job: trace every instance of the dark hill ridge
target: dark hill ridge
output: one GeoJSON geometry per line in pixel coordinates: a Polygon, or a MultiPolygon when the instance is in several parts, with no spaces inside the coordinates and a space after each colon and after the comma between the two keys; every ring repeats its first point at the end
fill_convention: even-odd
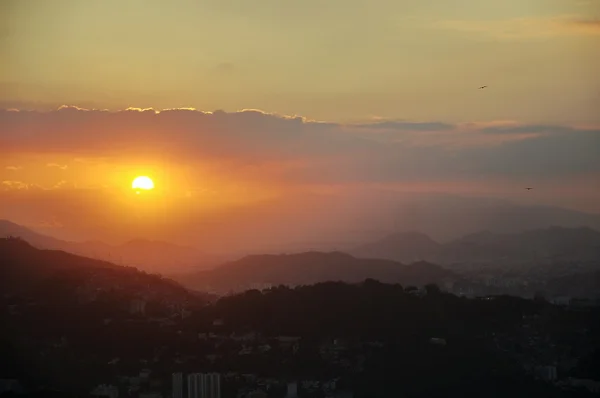
{"type": "Polygon", "coordinates": [[[28,242],[32,245],[40,248],[57,249],[68,243],[64,241],[35,232],[32,230],[7,220],[0,220],[0,238],[4,238],[10,236],[19,237],[28,242]]]}
{"type": "Polygon", "coordinates": [[[30,229],[6,220],[0,220],[0,237],[12,236],[20,237],[36,247],[42,249],[62,250],[83,256],[105,260],[119,264],[133,266],[146,271],[165,274],[185,271],[190,268],[201,268],[210,267],[219,263],[218,259],[190,247],[173,244],[168,242],[142,239],[135,239],[120,245],[112,245],[102,242],[95,241],[77,242],[66,241],[40,234],[30,229]]]}
{"type": "Polygon", "coordinates": [[[2,261],[0,268],[0,286],[9,291],[18,291],[25,290],[39,282],[49,278],[58,273],[67,271],[77,272],[94,269],[101,270],[113,270],[121,268],[127,272],[131,270],[108,262],[81,257],[59,250],[43,250],[35,248],[22,238],[0,238],[0,257],[2,261]]]}
{"type": "Polygon", "coordinates": [[[370,278],[389,283],[400,283],[404,285],[423,285],[429,283],[441,283],[448,279],[453,279],[457,277],[454,273],[436,265],[427,263],[418,263],[411,265],[405,265],[394,261],[378,259],[360,259],[345,253],[337,252],[307,252],[296,254],[268,255],[258,255],[248,256],[236,261],[226,263],[214,269],[185,276],[178,280],[183,284],[191,288],[211,289],[219,292],[234,291],[239,291],[259,286],[272,285],[307,285],[327,281],[338,281],[352,283],[360,282],[370,278]]]}
{"type": "Polygon", "coordinates": [[[555,226],[543,229],[531,230],[515,234],[505,234],[486,231],[470,234],[446,244],[439,244],[423,234],[411,233],[403,233],[391,235],[380,240],[357,248],[350,252],[358,257],[374,257],[405,262],[418,258],[444,265],[459,263],[495,263],[496,265],[525,263],[535,261],[539,263],[562,261],[596,262],[600,261],[600,232],[587,227],[569,228],[555,226]]]}
{"type": "Polygon", "coordinates": [[[105,292],[117,293],[123,297],[165,301],[177,303],[195,300],[195,296],[182,286],[173,281],[157,275],[146,274],[132,267],[124,267],[104,261],[92,259],[57,250],[43,250],[35,248],[20,238],[0,238],[0,287],[5,294],[35,296],[42,299],[47,298],[45,294],[60,287],[65,289],[60,294],[92,293],[105,292]]]}

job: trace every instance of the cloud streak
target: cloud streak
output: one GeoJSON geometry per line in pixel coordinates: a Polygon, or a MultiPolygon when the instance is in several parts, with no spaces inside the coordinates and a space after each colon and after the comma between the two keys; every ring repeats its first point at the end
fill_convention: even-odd
{"type": "Polygon", "coordinates": [[[471,33],[482,34],[499,39],[508,40],[531,39],[559,36],[589,36],[600,35],[600,20],[568,16],[560,17],[534,18],[517,18],[501,20],[445,20],[428,23],[429,26],[438,29],[467,33],[471,33]]]}
{"type": "Polygon", "coordinates": [[[0,111],[0,159],[10,159],[10,164],[26,166],[19,174],[0,168],[0,208],[5,216],[30,222],[55,215],[73,237],[92,236],[104,239],[129,239],[135,236],[201,241],[212,247],[251,246],[283,240],[317,239],[316,232],[325,238],[354,239],[352,230],[387,227],[400,201],[414,193],[428,195],[437,193],[508,198],[546,203],[565,203],[576,208],[598,209],[600,166],[600,128],[544,124],[534,125],[508,121],[449,123],[442,121],[377,120],[371,123],[339,124],[249,110],[237,112],[202,112],[188,109],[107,111],[66,108],[49,112],[29,111],[0,111]],[[130,180],[147,166],[157,185],[155,200],[145,206],[132,199],[130,180]],[[68,166],[68,172],[46,165],[68,166]],[[536,187],[532,192],[523,190],[527,185],[536,187]]]}
{"type": "Polygon", "coordinates": [[[5,180],[0,182],[0,188],[3,190],[23,190],[34,189],[38,188],[37,186],[33,184],[29,184],[21,181],[9,180],[5,180]]]}
{"type": "Polygon", "coordinates": [[[48,163],[47,162],[46,167],[53,168],[57,168],[62,170],[66,170],[68,167],[68,165],[62,165],[55,163],[48,163]]]}
{"type": "MultiPolygon", "coordinates": [[[[210,163],[217,170],[236,174],[244,178],[271,178],[290,184],[398,183],[420,181],[462,180],[489,178],[550,178],[561,176],[591,175],[600,173],[600,158],[596,155],[600,144],[600,129],[555,125],[529,125],[501,122],[452,124],[435,121],[377,121],[372,123],[344,124],[312,121],[296,116],[283,116],[252,110],[229,113],[218,111],[210,113],[186,109],[176,109],[161,111],[131,109],[113,112],[65,107],[51,112],[25,111],[0,111],[0,153],[61,153],[82,159],[98,159],[143,154],[147,156],[167,156],[183,164],[210,163]]],[[[67,166],[50,162],[48,166],[65,170],[67,166]]]]}
{"type": "Polygon", "coordinates": [[[575,31],[585,34],[596,35],[600,35],[600,17],[595,19],[577,19],[568,21],[567,25],[575,31]]]}

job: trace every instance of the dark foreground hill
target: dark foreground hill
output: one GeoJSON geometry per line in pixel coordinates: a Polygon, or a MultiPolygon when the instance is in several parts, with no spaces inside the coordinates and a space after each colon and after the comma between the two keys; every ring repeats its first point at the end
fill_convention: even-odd
{"type": "Polygon", "coordinates": [[[336,380],[338,388],[352,390],[356,398],[437,397],[588,397],[585,391],[571,394],[534,378],[538,366],[556,364],[561,379],[572,377],[598,378],[599,318],[597,311],[570,311],[542,302],[506,297],[484,300],[470,300],[443,293],[431,285],[424,296],[416,295],[412,289],[369,280],[356,284],[330,282],[293,288],[279,287],[225,297],[210,305],[192,310],[190,317],[172,318],[167,325],[146,317],[134,319],[121,318],[116,311],[109,308],[102,315],[85,316],[81,313],[60,310],[45,302],[36,306],[13,304],[16,313],[0,312],[0,320],[11,327],[0,329],[2,360],[1,377],[18,379],[28,385],[41,384],[66,391],[89,391],[99,383],[121,383],[125,392],[128,387],[122,376],[139,374],[140,368],[148,368],[156,387],[165,397],[170,395],[170,379],[173,372],[215,371],[221,373],[223,397],[237,396],[241,383],[228,380],[226,374],[251,375],[282,381],[285,390],[272,396],[283,397],[288,380],[336,380]]]}
{"type": "MultiPolygon", "coordinates": [[[[356,398],[435,397],[588,397],[586,391],[568,392],[534,378],[547,366],[556,366],[560,382],[573,378],[599,380],[600,316],[597,309],[571,310],[551,305],[543,300],[526,300],[507,296],[479,300],[462,298],[442,292],[434,285],[426,285],[425,293],[397,284],[384,284],[371,279],[358,283],[329,282],[292,288],[280,286],[228,296],[207,304],[174,282],[133,269],[57,251],[40,250],[19,239],[0,239],[0,325],[0,379],[16,379],[31,391],[43,387],[87,397],[97,384],[118,384],[124,394],[144,368],[152,374],[144,387],[160,390],[162,396],[169,396],[172,372],[211,372],[259,375],[284,382],[291,380],[337,380],[338,387],[354,391],[356,398]],[[145,312],[132,303],[147,303],[145,312]]],[[[403,277],[412,282],[448,275],[447,271],[426,263],[409,266],[387,261],[360,260],[340,253],[308,253],[286,257],[282,274],[288,269],[314,263],[317,277],[325,271],[352,270],[355,279],[366,269],[382,276],[403,277]],[[420,275],[426,269],[432,277],[420,275]]],[[[270,269],[274,278],[282,270],[277,256],[266,256],[253,267],[242,261],[229,264],[219,278],[241,276],[242,280],[258,271],[270,269]]],[[[223,397],[237,396],[239,386],[223,377],[223,397]]]]}
{"type": "Polygon", "coordinates": [[[25,384],[58,386],[62,388],[80,388],[81,382],[98,379],[90,367],[89,352],[98,350],[112,357],[126,356],[139,358],[159,347],[160,337],[145,334],[147,330],[135,325],[142,319],[168,320],[182,316],[183,311],[203,306],[210,300],[210,296],[191,292],[175,282],[157,275],[148,274],[131,267],[125,267],[56,250],[41,250],[18,238],[0,238],[0,325],[0,379],[18,379],[25,384]],[[83,376],[81,367],[87,369],[83,376]],[[72,374],[80,374],[76,379],[72,374]]]}
{"type": "Polygon", "coordinates": [[[194,295],[176,282],[157,275],[148,274],[135,268],[116,265],[109,262],[88,258],[57,250],[43,250],[35,248],[21,238],[0,238],[0,288],[5,295],[32,298],[42,300],[52,300],[60,297],[77,302],[85,302],[104,294],[117,296],[124,300],[137,299],[146,301],[157,300],[164,302],[181,303],[198,299],[199,295],[194,295]]]}
{"type": "Polygon", "coordinates": [[[236,261],[226,263],[214,269],[187,275],[178,279],[182,284],[193,289],[205,290],[210,289],[218,292],[241,291],[255,287],[260,288],[272,285],[287,285],[292,286],[305,285],[328,281],[338,281],[354,283],[370,278],[389,283],[397,283],[420,286],[430,283],[442,284],[447,280],[457,279],[457,274],[433,264],[422,262],[406,265],[393,261],[377,259],[360,259],[341,252],[307,252],[306,253],[275,255],[258,255],[248,256],[236,261]]]}

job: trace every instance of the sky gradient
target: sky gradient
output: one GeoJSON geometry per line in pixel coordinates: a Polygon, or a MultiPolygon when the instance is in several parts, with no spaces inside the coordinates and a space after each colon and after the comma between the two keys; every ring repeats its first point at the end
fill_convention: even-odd
{"type": "MultiPolygon", "coordinates": [[[[67,238],[115,240],[133,238],[153,229],[163,231],[153,237],[184,236],[192,223],[207,234],[238,229],[240,241],[285,214],[300,228],[306,218],[345,219],[357,206],[376,209],[380,199],[365,199],[364,192],[437,193],[515,200],[526,204],[555,205],[600,214],[600,0],[467,1],[387,0],[271,1],[176,0],[30,1],[5,0],[0,2],[0,199],[0,218],[51,230],[67,238]],[[157,188],[143,197],[130,190],[131,179],[139,175],[151,175],[157,188]],[[338,208],[342,198],[353,198],[354,207],[338,208]]],[[[278,226],[263,236],[265,241],[290,231],[278,226]]]]}
{"type": "Polygon", "coordinates": [[[512,0],[500,1],[360,0],[247,1],[197,0],[106,0],[95,2],[72,0],[5,0],[0,3],[2,54],[10,62],[1,62],[0,100],[6,107],[54,109],[63,104],[102,109],[191,107],[207,111],[222,109],[230,112],[249,108],[328,121],[353,121],[375,117],[463,122],[478,120],[516,120],[532,123],[600,123],[597,109],[600,104],[600,52],[600,3],[596,0],[512,0]],[[482,85],[490,85],[487,93],[473,90],[482,85]]]}

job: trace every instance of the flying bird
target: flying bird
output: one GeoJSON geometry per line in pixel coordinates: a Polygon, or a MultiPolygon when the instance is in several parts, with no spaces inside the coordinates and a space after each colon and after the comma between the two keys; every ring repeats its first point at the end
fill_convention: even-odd
{"type": "Polygon", "coordinates": [[[479,89],[483,89],[489,87],[486,85],[479,87],[479,89]]]}
{"type": "Polygon", "coordinates": [[[524,189],[528,190],[532,190],[534,188],[528,187],[524,189]]]}

